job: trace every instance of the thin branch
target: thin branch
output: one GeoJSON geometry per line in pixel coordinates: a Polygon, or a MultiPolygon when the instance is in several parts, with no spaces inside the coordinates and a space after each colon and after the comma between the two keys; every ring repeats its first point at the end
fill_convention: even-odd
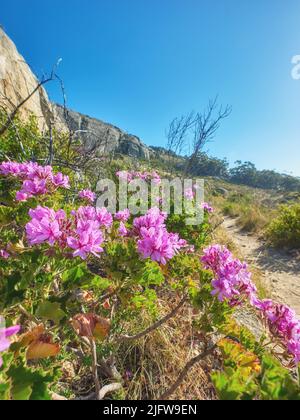
{"type": "Polygon", "coordinates": [[[10,126],[12,122],[15,118],[18,112],[22,107],[41,87],[49,82],[54,80],[54,76],[52,73],[49,78],[45,79],[38,83],[38,84],[32,92],[24,99],[20,102],[8,116],[6,121],[2,127],[0,129],[0,136],[4,134],[10,126]]]}
{"type": "Polygon", "coordinates": [[[108,385],[107,385],[103,387],[100,391],[99,396],[99,400],[103,400],[108,393],[111,393],[119,390],[122,389],[122,385],[119,383],[113,383],[108,385]]]}
{"type": "Polygon", "coordinates": [[[187,296],[185,295],[184,297],[179,303],[171,312],[161,319],[159,320],[143,331],[133,336],[129,336],[125,335],[120,337],[117,341],[130,341],[137,340],[149,334],[157,329],[176,315],[181,308],[186,302],[187,300],[187,296]]]}
{"type": "Polygon", "coordinates": [[[54,154],[53,136],[53,133],[52,122],[50,122],[49,133],[49,153],[48,164],[51,165],[53,164],[54,154]]]}
{"type": "Polygon", "coordinates": [[[190,370],[193,366],[201,361],[211,354],[212,354],[215,349],[217,348],[217,344],[216,344],[211,347],[207,349],[197,356],[191,359],[185,366],[179,375],[177,379],[169,389],[163,393],[161,397],[157,399],[160,400],[165,400],[173,395],[174,393],[177,389],[182,383],[188,374],[190,370]]]}
{"type": "Polygon", "coordinates": [[[92,357],[92,368],[94,379],[95,387],[96,399],[99,400],[100,398],[100,393],[101,389],[99,379],[98,372],[97,353],[96,348],[96,344],[94,340],[92,339],[90,339],[90,345],[92,357]]]}

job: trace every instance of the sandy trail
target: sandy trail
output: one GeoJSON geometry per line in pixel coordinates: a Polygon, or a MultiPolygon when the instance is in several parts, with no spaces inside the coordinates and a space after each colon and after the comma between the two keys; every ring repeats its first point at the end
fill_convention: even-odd
{"type": "Polygon", "coordinates": [[[257,237],[240,231],[235,219],[226,218],[223,225],[229,235],[233,241],[240,250],[246,261],[260,270],[262,274],[264,283],[271,294],[271,297],[278,302],[286,304],[293,308],[300,317],[300,258],[289,254],[272,249],[267,248],[257,237]]]}

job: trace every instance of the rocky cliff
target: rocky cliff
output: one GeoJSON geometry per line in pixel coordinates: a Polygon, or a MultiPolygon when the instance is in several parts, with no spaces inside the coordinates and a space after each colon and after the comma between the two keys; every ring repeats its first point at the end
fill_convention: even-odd
{"type": "MultiPolygon", "coordinates": [[[[26,98],[37,86],[39,82],[24,59],[19,53],[13,42],[0,27],[0,105],[8,111],[10,111],[26,98]]],[[[64,129],[63,121],[59,121],[45,90],[42,86],[20,109],[19,114],[21,118],[26,119],[31,114],[36,115],[39,127],[41,131],[46,130],[49,126],[50,119],[54,117],[61,129],[64,129]]]]}
{"type": "MultiPolygon", "coordinates": [[[[112,125],[91,117],[69,110],[66,113],[61,106],[51,103],[45,90],[42,86],[21,108],[19,114],[22,119],[28,118],[30,114],[34,114],[37,118],[40,130],[44,131],[48,129],[51,121],[54,121],[57,129],[65,131],[70,129],[76,132],[86,149],[96,148],[99,154],[115,152],[143,159],[148,159],[150,154],[150,149],[142,143],[138,137],[128,134],[124,131],[112,125]]],[[[19,53],[13,41],[8,37],[4,31],[0,28],[0,106],[10,111],[29,95],[37,86],[39,82],[28,65],[25,60],[19,53]]]]}
{"type": "Polygon", "coordinates": [[[113,152],[143,159],[149,159],[150,155],[150,149],[145,145],[141,141],[138,137],[129,134],[117,127],[97,119],[69,110],[65,111],[63,107],[59,105],[55,105],[54,108],[60,119],[64,121],[71,131],[76,132],[88,151],[95,147],[100,154],[113,152]]]}

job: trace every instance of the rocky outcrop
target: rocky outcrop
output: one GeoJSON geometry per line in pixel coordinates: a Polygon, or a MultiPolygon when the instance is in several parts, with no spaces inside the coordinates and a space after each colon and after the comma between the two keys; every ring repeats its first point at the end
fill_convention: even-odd
{"type": "Polygon", "coordinates": [[[59,105],[55,105],[55,109],[60,119],[64,119],[65,123],[72,132],[76,132],[82,143],[85,147],[87,151],[95,148],[99,154],[116,153],[122,154],[142,159],[149,159],[151,151],[148,147],[144,145],[138,137],[128,134],[119,128],[94,118],[69,110],[65,111],[63,107],[59,105]]]}
{"type": "MultiPolygon", "coordinates": [[[[32,93],[34,89],[38,86],[39,82],[24,59],[19,53],[13,42],[0,27],[0,105],[8,111],[12,111],[14,108],[32,93]]],[[[64,129],[63,121],[59,120],[52,105],[44,88],[42,86],[20,109],[19,114],[22,119],[27,119],[31,113],[37,117],[38,124],[41,131],[46,131],[49,127],[50,120],[55,119],[58,126],[59,124],[60,129],[64,129]]]]}
{"type": "MultiPolygon", "coordinates": [[[[91,117],[69,110],[67,112],[60,106],[50,102],[46,91],[42,86],[21,108],[19,114],[21,118],[25,120],[32,114],[36,116],[40,130],[43,131],[49,129],[50,123],[54,123],[57,129],[63,131],[71,130],[76,133],[83,145],[85,150],[90,151],[93,147],[99,155],[105,153],[119,153],[142,159],[148,159],[152,150],[144,145],[138,137],[128,134],[124,131],[112,125],[91,117]]],[[[0,27],[0,106],[8,111],[10,111],[27,97],[38,85],[38,80],[24,59],[19,53],[13,42],[0,27]]]]}

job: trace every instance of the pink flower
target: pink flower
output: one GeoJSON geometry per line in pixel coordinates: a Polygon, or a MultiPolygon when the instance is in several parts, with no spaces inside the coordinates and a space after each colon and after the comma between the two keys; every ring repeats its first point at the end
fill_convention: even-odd
{"type": "Polygon", "coordinates": [[[261,301],[257,300],[256,304],[256,308],[260,310],[265,318],[266,318],[271,335],[280,342],[293,357],[296,364],[300,363],[300,321],[297,317],[295,311],[288,307],[288,306],[277,303],[271,300],[265,300],[261,301]]]}
{"type": "Polygon", "coordinates": [[[292,339],[288,341],[287,346],[288,352],[294,356],[294,361],[297,366],[300,362],[300,340],[298,336],[296,340],[292,339]]]}
{"type": "Polygon", "coordinates": [[[4,259],[8,259],[10,256],[8,252],[2,249],[0,249],[0,258],[4,259]]]}
{"type": "Polygon", "coordinates": [[[11,162],[9,161],[7,162],[3,162],[0,166],[0,174],[6,176],[11,176],[18,177],[21,171],[20,164],[15,162],[11,162]]]}
{"type": "Polygon", "coordinates": [[[204,254],[201,260],[203,262],[206,269],[210,269],[213,271],[217,272],[221,266],[230,261],[233,259],[232,253],[226,248],[221,246],[222,245],[214,245],[209,247],[204,250],[204,254]]]}
{"type": "Polygon", "coordinates": [[[150,178],[152,178],[155,185],[160,185],[161,183],[161,179],[158,173],[154,171],[150,176],[150,178]]]}
{"type": "Polygon", "coordinates": [[[53,210],[46,207],[40,207],[40,205],[37,209],[28,211],[32,220],[28,223],[25,228],[27,236],[28,242],[32,245],[36,245],[48,242],[52,247],[62,234],[61,227],[61,223],[65,218],[65,213],[61,210],[57,212],[53,210]]]}
{"type": "Polygon", "coordinates": [[[85,221],[79,220],[78,225],[76,232],[76,237],[67,237],[67,243],[69,247],[75,250],[73,254],[74,257],[80,256],[84,261],[90,253],[98,257],[99,253],[103,252],[103,248],[101,246],[104,241],[101,230],[99,228],[99,223],[95,221],[85,221]]]}
{"type": "MultiPolygon", "coordinates": [[[[8,338],[16,334],[20,331],[20,326],[17,325],[17,326],[6,328],[4,328],[0,327],[0,352],[3,352],[9,349],[10,345],[8,338]]],[[[0,358],[0,368],[3,364],[3,361],[1,357],[0,358]]],[[[1,325],[3,322],[3,318],[1,318],[1,325]]]]}
{"type": "Polygon", "coordinates": [[[229,250],[218,245],[214,245],[204,250],[204,255],[201,260],[204,264],[205,268],[210,269],[214,272],[215,277],[212,282],[213,289],[212,294],[217,296],[220,301],[228,300],[230,306],[235,306],[239,305],[248,298],[252,305],[254,305],[256,301],[256,296],[257,290],[251,279],[251,273],[249,272],[247,264],[243,263],[237,259],[233,259],[233,257],[229,250]]]}
{"type": "Polygon", "coordinates": [[[121,222],[119,227],[118,232],[121,237],[126,237],[128,235],[128,231],[124,223],[122,222],[121,222]]]}
{"type": "Polygon", "coordinates": [[[57,188],[60,187],[66,188],[64,189],[69,189],[70,187],[69,181],[69,177],[60,173],[58,173],[52,177],[52,181],[53,185],[57,188]]]}
{"type": "Polygon", "coordinates": [[[110,228],[112,226],[113,222],[113,218],[111,214],[111,212],[110,214],[104,206],[103,208],[99,209],[100,208],[96,208],[96,219],[100,224],[100,226],[102,226],[106,228],[110,228]]]}
{"type": "Polygon", "coordinates": [[[78,218],[83,219],[94,220],[95,222],[96,218],[96,210],[94,207],[90,206],[82,206],[76,211],[72,211],[72,214],[78,218]]]}
{"type": "Polygon", "coordinates": [[[128,172],[126,171],[118,171],[117,173],[116,171],[116,176],[120,179],[126,181],[128,181],[128,172]]]}
{"type": "Polygon", "coordinates": [[[24,192],[18,191],[16,194],[16,200],[20,202],[26,202],[30,196],[29,194],[28,196],[28,194],[24,192]]]}
{"type": "Polygon", "coordinates": [[[149,210],[145,216],[143,216],[136,218],[135,219],[133,223],[134,228],[139,231],[142,227],[149,228],[153,227],[157,228],[161,227],[165,227],[165,223],[167,216],[167,214],[160,211],[160,209],[156,207],[154,207],[149,210]]]}
{"type": "Polygon", "coordinates": [[[20,192],[24,194],[27,194],[28,198],[36,195],[44,195],[48,193],[47,183],[46,179],[37,178],[33,178],[33,180],[24,180],[22,188],[20,192]]]}
{"type": "Polygon", "coordinates": [[[112,213],[109,213],[105,207],[101,208],[95,208],[91,206],[84,206],[86,207],[81,207],[76,211],[73,212],[76,217],[81,219],[85,219],[99,222],[101,228],[102,227],[109,228],[112,226],[113,222],[113,218],[111,214],[112,213]]]}
{"type": "Polygon", "coordinates": [[[185,190],[184,195],[187,200],[192,201],[194,199],[195,195],[195,194],[192,188],[189,188],[185,190]]]}
{"type": "Polygon", "coordinates": [[[201,204],[201,208],[208,213],[212,213],[214,212],[214,208],[209,205],[209,204],[205,202],[201,204]]]}
{"type": "Polygon", "coordinates": [[[127,222],[130,217],[130,211],[127,209],[125,209],[125,210],[117,212],[115,215],[115,219],[119,221],[126,222],[127,222]]]}
{"type": "Polygon", "coordinates": [[[96,196],[92,191],[88,190],[83,190],[81,191],[80,191],[78,195],[79,197],[88,201],[92,203],[95,201],[96,197],[96,196]]]}
{"type": "Polygon", "coordinates": [[[152,173],[145,171],[146,172],[130,171],[132,172],[124,171],[119,171],[115,173],[117,174],[115,175],[120,179],[129,182],[129,183],[135,179],[140,179],[145,181],[149,181],[153,180],[154,184],[158,185],[161,184],[161,179],[158,173],[154,171],[152,173]]]}
{"type": "Polygon", "coordinates": [[[152,227],[148,228],[142,227],[140,231],[140,238],[138,241],[138,251],[143,258],[145,259],[149,257],[154,261],[158,262],[164,265],[167,263],[167,260],[172,259],[182,246],[185,246],[186,242],[179,240],[178,234],[168,233],[164,227],[152,227]]]}

